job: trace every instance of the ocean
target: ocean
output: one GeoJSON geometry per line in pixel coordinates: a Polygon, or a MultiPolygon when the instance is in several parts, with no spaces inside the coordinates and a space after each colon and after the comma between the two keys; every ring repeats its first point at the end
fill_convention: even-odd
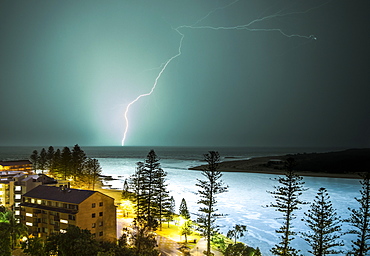
{"type": "MultiPolygon", "coordinates": [[[[222,147],[218,148],[190,147],[81,147],[88,156],[99,160],[104,175],[111,176],[116,179],[105,183],[108,187],[120,189],[123,187],[123,181],[133,175],[137,162],[144,161],[150,149],[154,149],[160,160],[161,166],[167,173],[168,188],[176,203],[176,210],[184,197],[194,220],[195,220],[199,205],[197,205],[197,179],[204,179],[200,171],[187,170],[188,168],[203,164],[203,155],[211,150],[218,151],[223,161],[243,159],[260,156],[284,155],[290,153],[328,152],[342,149],[335,148],[240,148],[222,147]]],[[[253,247],[259,247],[264,255],[271,255],[270,250],[279,240],[275,230],[281,226],[280,214],[272,208],[264,207],[274,201],[272,197],[267,191],[273,191],[277,183],[274,179],[276,175],[251,173],[224,173],[222,179],[229,187],[228,192],[221,194],[217,197],[217,209],[225,215],[216,222],[220,227],[220,231],[224,234],[236,224],[246,225],[248,230],[245,236],[239,240],[253,247]]],[[[357,208],[358,204],[354,197],[360,197],[359,191],[361,187],[358,179],[348,179],[317,177],[304,177],[305,187],[309,189],[303,193],[301,199],[309,202],[313,201],[319,188],[324,187],[328,190],[333,206],[337,211],[338,216],[344,219],[349,217],[348,207],[357,208]]],[[[0,147],[0,160],[27,159],[34,149],[40,151],[42,147],[0,147]]],[[[295,231],[306,231],[307,227],[301,220],[309,206],[305,204],[297,213],[297,217],[293,223],[295,231]]],[[[298,235],[291,246],[300,249],[304,256],[308,248],[307,243],[298,235]]],[[[349,249],[352,235],[344,235],[343,239],[345,243],[344,250],[349,249]]],[[[349,227],[347,223],[343,223],[342,229],[347,231],[349,227]]]]}

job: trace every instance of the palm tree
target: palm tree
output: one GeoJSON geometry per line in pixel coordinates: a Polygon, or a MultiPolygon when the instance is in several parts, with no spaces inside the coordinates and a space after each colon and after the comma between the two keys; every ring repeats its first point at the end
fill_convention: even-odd
{"type": "Polygon", "coordinates": [[[11,249],[14,249],[17,245],[18,241],[23,235],[27,235],[27,228],[28,227],[23,224],[19,223],[12,212],[12,211],[6,209],[3,206],[0,210],[0,229],[2,232],[6,237],[6,238],[10,239],[10,245],[11,249]]]}
{"type": "Polygon", "coordinates": [[[237,240],[238,239],[244,236],[244,232],[248,231],[245,225],[241,225],[237,224],[233,227],[233,229],[228,231],[227,236],[227,237],[231,239],[233,238],[234,240],[234,244],[236,244],[237,240]]]}

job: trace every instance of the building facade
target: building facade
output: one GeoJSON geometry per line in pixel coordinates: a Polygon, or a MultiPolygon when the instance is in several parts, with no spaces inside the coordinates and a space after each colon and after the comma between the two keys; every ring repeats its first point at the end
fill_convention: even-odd
{"type": "Polygon", "coordinates": [[[43,184],[55,186],[59,183],[54,179],[49,177],[43,174],[38,174],[30,175],[25,172],[21,171],[2,171],[0,174],[0,204],[13,211],[16,218],[20,219],[20,204],[22,201],[22,195],[26,193],[36,187],[43,184]]]}
{"type": "Polygon", "coordinates": [[[116,241],[116,208],[114,204],[114,199],[100,192],[88,190],[71,189],[66,186],[57,187],[43,186],[39,186],[23,195],[21,206],[21,222],[28,226],[29,233],[35,236],[45,238],[53,233],[65,232],[68,225],[74,225],[84,229],[88,229],[97,240],[101,240],[116,241]]]}
{"type": "Polygon", "coordinates": [[[32,163],[28,160],[17,160],[13,161],[0,161],[0,172],[7,171],[21,171],[25,173],[31,174],[32,172],[32,163]]]}

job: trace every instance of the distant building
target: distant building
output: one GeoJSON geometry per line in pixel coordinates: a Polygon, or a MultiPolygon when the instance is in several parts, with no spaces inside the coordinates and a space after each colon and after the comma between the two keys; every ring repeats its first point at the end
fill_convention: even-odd
{"type": "Polygon", "coordinates": [[[28,226],[29,233],[35,236],[44,238],[53,233],[64,232],[68,225],[74,225],[83,229],[87,229],[99,240],[107,240],[116,241],[116,208],[114,204],[114,199],[100,192],[88,190],[71,189],[66,186],[57,187],[43,186],[39,186],[23,195],[23,201],[21,204],[21,222],[28,226]]]}
{"type": "Polygon", "coordinates": [[[52,185],[54,186],[58,184],[56,180],[45,175],[41,174],[30,175],[23,171],[2,171],[0,174],[0,204],[13,211],[16,218],[20,218],[20,207],[21,199],[22,195],[26,193],[36,187],[40,185],[52,185]]]}
{"type": "Polygon", "coordinates": [[[17,160],[13,161],[0,161],[0,173],[4,171],[21,171],[25,173],[31,174],[32,172],[32,163],[28,160],[17,160]]]}

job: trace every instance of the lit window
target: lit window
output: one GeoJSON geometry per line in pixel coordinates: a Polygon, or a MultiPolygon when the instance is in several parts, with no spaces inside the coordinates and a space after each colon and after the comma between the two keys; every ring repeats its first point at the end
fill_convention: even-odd
{"type": "Polygon", "coordinates": [[[16,194],[15,197],[15,199],[21,199],[21,195],[20,194],[16,194]]]}
{"type": "Polygon", "coordinates": [[[95,228],[96,227],[96,223],[92,223],[92,228],[95,228]]]}
{"type": "Polygon", "coordinates": [[[33,223],[29,222],[26,222],[26,225],[29,226],[33,226],[33,223]]]}
{"type": "Polygon", "coordinates": [[[15,202],[15,207],[19,207],[20,205],[20,203],[18,201],[16,204],[15,202]]]}
{"type": "Polygon", "coordinates": [[[40,199],[38,199],[37,202],[37,204],[41,204],[42,200],[40,199]]]}
{"type": "Polygon", "coordinates": [[[16,210],[15,213],[15,215],[20,215],[20,211],[18,210],[16,210]]]}
{"type": "Polygon", "coordinates": [[[26,213],[26,216],[29,217],[33,217],[33,214],[31,213],[26,213]]]}
{"type": "Polygon", "coordinates": [[[0,196],[3,195],[3,191],[0,191],[0,196]]]}
{"type": "Polygon", "coordinates": [[[68,220],[60,219],[60,222],[63,223],[68,224],[68,220]]]}
{"type": "Polygon", "coordinates": [[[35,199],[33,198],[31,198],[31,203],[35,204],[33,203],[35,203],[35,199]]]}
{"type": "Polygon", "coordinates": [[[22,190],[21,186],[15,186],[15,191],[21,191],[22,190]]]}
{"type": "Polygon", "coordinates": [[[67,231],[63,229],[60,229],[60,233],[66,233],[67,231]]]}

